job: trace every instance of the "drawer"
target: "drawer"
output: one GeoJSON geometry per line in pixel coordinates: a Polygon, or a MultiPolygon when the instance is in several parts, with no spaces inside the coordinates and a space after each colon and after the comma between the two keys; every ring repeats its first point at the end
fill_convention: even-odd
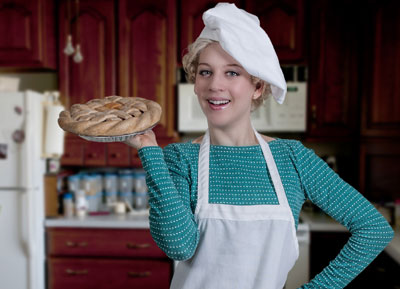
{"type": "Polygon", "coordinates": [[[86,289],[107,289],[111,288],[116,289],[136,288],[157,289],[169,288],[172,271],[172,264],[168,260],[164,261],[160,260],[124,260],[102,259],[87,259],[65,258],[48,258],[48,289],[69,289],[73,288],[86,289]]]}
{"type": "Polygon", "coordinates": [[[77,256],[119,257],[123,257],[166,258],[165,254],[154,242],[148,229],[91,229],[61,228],[51,228],[47,230],[47,254],[50,256],[77,256]]]}

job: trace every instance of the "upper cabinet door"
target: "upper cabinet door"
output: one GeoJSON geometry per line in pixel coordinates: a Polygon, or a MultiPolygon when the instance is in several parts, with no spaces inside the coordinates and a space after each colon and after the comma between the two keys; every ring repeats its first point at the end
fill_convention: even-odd
{"type": "Polygon", "coordinates": [[[361,134],[364,136],[400,136],[400,20],[399,16],[400,12],[400,1],[396,0],[389,0],[385,1],[369,1],[368,4],[363,6],[367,10],[365,14],[368,19],[363,19],[363,23],[368,23],[363,31],[365,41],[363,44],[364,57],[362,62],[364,67],[363,72],[362,115],[361,134]]]}
{"type": "Polygon", "coordinates": [[[279,59],[281,63],[292,63],[304,60],[304,41],[304,4],[303,0],[246,0],[246,10],[249,12],[258,16],[262,27],[267,33],[277,53],[279,59]]]}
{"type": "Polygon", "coordinates": [[[175,95],[176,73],[176,0],[145,0],[137,1],[119,0],[118,22],[119,52],[118,58],[119,64],[119,78],[118,93],[123,96],[130,96],[147,98],[157,102],[163,107],[163,113],[159,124],[163,129],[163,133],[167,136],[171,136],[174,134],[175,118],[175,95]]]}
{"type": "Polygon", "coordinates": [[[309,137],[318,137],[334,139],[352,139],[358,136],[358,117],[359,113],[358,102],[358,74],[357,43],[359,32],[357,26],[359,22],[358,9],[349,2],[344,0],[333,1],[319,0],[310,0],[310,37],[309,78],[308,131],[309,137]]]}
{"type": "Polygon", "coordinates": [[[59,57],[60,65],[59,78],[60,88],[63,99],[68,106],[77,103],[83,103],[94,98],[100,98],[115,94],[116,90],[115,85],[115,47],[116,43],[115,38],[115,16],[114,1],[110,0],[83,0],[79,1],[79,14],[76,13],[75,1],[60,1],[59,18],[59,57]],[[71,34],[73,45],[76,50],[76,44],[80,44],[81,52],[83,56],[83,61],[79,63],[73,62],[74,55],[68,56],[63,52],[69,34],[71,34]]]}
{"type": "Polygon", "coordinates": [[[38,0],[34,1],[28,0],[0,0],[0,66],[5,67],[40,68],[56,69],[56,46],[54,5],[54,1],[50,0],[38,0]]]}
{"type": "MultiPolygon", "coordinates": [[[[180,32],[179,39],[180,37],[178,52],[178,60],[181,64],[181,59],[188,45],[194,42],[204,27],[202,16],[205,11],[216,6],[217,3],[222,1],[214,0],[199,0],[195,1],[181,1],[180,14],[180,32]]],[[[238,0],[228,2],[233,3],[238,7],[240,7],[240,2],[242,2],[238,0]]]]}

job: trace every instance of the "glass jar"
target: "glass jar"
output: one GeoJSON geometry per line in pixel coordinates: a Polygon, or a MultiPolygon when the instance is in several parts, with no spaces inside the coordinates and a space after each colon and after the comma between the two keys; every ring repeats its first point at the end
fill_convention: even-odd
{"type": "Polygon", "coordinates": [[[125,201],[129,203],[129,205],[132,205],[132,195],[133,179],[132,172],[128,172],[120,173],[119,178],[119,186],[120,200],[124,202],[125,201]]]}
{"type": "Polygon", "coordinates": [[[75,175],[70,175],[67,180],[68,180],[68,191],[71,192],[76,192],[80,189],[80,185],[81,177],[79,174],[73,174],[75,175]]]}
{"type": "Polygon", "coordinates": [[[113,173],[107,173],[104,175],[103,182],[105,197],[105,203],[108,205],[115,203],[117,201],[118,189],[118,178],[117,174],[113,173]]]}
{"type": "Polygon", "coordinates": [[[81,189],[85,191],[86,198],[88,203],[88,211],[91,212],[97,212],[99,209],[98,190],[97,181],[97,177],[94,175],[83,174],[81,180],[81,189]]]}

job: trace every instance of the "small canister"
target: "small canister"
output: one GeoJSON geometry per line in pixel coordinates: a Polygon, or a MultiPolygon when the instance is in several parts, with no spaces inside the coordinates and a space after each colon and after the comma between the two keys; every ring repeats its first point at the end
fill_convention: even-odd
{"type": "Polygon", "coordinates": [[[74,211],[73,196],[71,193],[65,193],[63,196],[63,206],[64,216],[67,217],[71,217],[74,215],[74,211]]]}
{"type": "Polygon", "coordinates": [[[120,201],[129,203],[129,205],[132,205],[133,198],[132,198],[133,178],[132,172],[129,170],[126,170],[119,172],[119,185],[120,201]]]}
{"type": "Polygon", "coordinates": [[[135,175],[134,188],[134,199],[133,204],[134,202],[134,208],[137,210],[142,210],[147,209],[148,205],[148,188],[146,182],[146,175],[145,173],[142,169],[141,171],[137,171],[135,175]]]}
{"type": "Polygon", "coordinates": [[[96,176],[87,174],[86,174],[82,176],[81,183],[81,189],[85,190],[86,197],[88,204],[88,211],[91,212],[96,212],[99,210],[98,193],[96,183],[96,176]]]}
{"type": "Polygon", "coordinates": [[[106,173],[103,178],[103,184],[105,196],[105,201],[107,205],[113,204],[117,201],[118,189],[118,178],[117,174],[113,173],[106,173]]]}
{"type": "Polygon", "coordinates": [[[71,192],[76,192],[80,189],[80,185],[81,177],[79,174],[73,174],[75,175],[70,175],[68,178],[68,191],[71,192]]]}

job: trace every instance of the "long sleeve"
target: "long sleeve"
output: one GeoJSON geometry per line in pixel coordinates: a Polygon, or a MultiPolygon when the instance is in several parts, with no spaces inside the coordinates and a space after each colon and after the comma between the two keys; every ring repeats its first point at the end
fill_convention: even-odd
{"type": "Polygon", "coordinates": [[[331,289],[336,288],[343,288],[371,263],[376,256],[383,250],[393,237],[393,231],[382,215],[356,190],[344,181],[332,170],[328,167],[324,161],[314,154],[311,150],[307,149],[300,142],[293,142],[292,148],[298,173],[300,176],[302,185],[306,195],[311,201],[329,215],[346,227],[352,235],[338,255],[322,272],[315,276],[312,281],[300,288],[327,288],[331,289]]]}
{"type": "Polygon", "coordinates": [[[139,150],[139,155],[146,173],[146,181],[149,187],[150,223],[150,230],[153,238],[157,244],[171,259],[178,260],[183,260],[188,259],[193,256],[199,240],[199,234],[190,205],[190,185],[191,181],[188,171],[188,166],[184,164],[184,157],[175,150],[173,145],[169,145],[170,149],[166,149],[164,153],[160,147],[146,147],[139,150]]]}

